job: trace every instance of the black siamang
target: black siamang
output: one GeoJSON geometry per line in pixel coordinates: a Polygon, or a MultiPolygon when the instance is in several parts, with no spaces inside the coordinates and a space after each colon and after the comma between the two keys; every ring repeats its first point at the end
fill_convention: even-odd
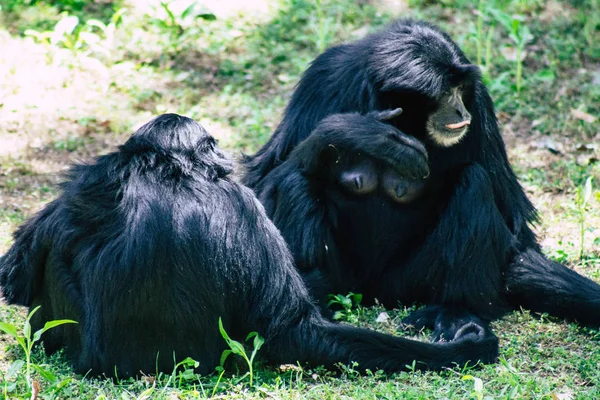
{"type": "Polygon", "coordinates": [[[69,180],[62,185],[63,194],[16,231],[14,244],[0,260],[0,284],[7,303],[41,307],[33,323],[36,330],[49,320],[67,318],[78,321],[78,325],[64,325],[48,331],[44,336],[45,350],[52,352],[63,347],[78,372],[123,376],[172,370],[175,360],[191,357],[200,362],[199,372],[206,373],[214,370],[226,345],[218,330],[219,316],[231,337],[239,339],[254,330],[266,339],[262,352],[270,362],[324,365],[354,361],[366,369],[402,370],[415,359],[419,368],[439,369],[457,363],[495,360],[498,341],[491,337],[481,340],[472,324],[463,325],[464,341],[444,344],[424,343],[330,322],[324,319],[311,301],[284,240],[252,192],[230,179],[231,164],[216,147],[215,140],[198,124],[191,119],[166,113],[141,128],[116,152],[100,157],[92,164],[74,166],[68,174],[69,180]]]}
{"type": "Polygon", "coordinates": [[[246,158],[245,184],[252,188],[285,238],[310,289],[318,299],[328,292],[358,291],[389,306],[416,302],[429,305],[407,317],[406,324],[434,328],[434,338],[455,339],[457,328],[469,321],[487,329],[487,322],[519,306],[596,326],[600,325],[600,285],[543,256],[529,225],[537,221],[536,210],[527,198],[509,164],[492,103],[479,72],[447,34],[424,22],[401,20],[356,42],[334,46],[315,59],[303,76],[275,133],[259,152],[246,158]],[[373,111],[389,110],[379,117],[373,111]]]}

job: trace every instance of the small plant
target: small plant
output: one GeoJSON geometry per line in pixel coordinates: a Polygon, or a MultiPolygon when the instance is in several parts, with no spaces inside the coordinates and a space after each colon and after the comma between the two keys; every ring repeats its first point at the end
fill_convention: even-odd
{"type": "Polygon", "coordinates": [[[471,380],[474,382],[474,391],[472,395],[475,399],[480,400],[484,400],[483,389],[483,383],[482,379],[475,377],[471,375],[465,375],[460,379],[464,381],[471,380]]]}
{"type": "Polygon", "coordinates": [[[230,348],[231,349],[224,350],[220,359],[220,365],[216,370],[221,372],[221,376],[220,376],[216,386],[217,387],[221,377],[224,372],[224,364],[229,355],[233,353],[243,358],[247,364],[250,371],[242,377],[242,378],[249,374],[250,386],[253,386],[253,362],[256,355],[264,343],[264,338],[260,336],[257,332],[252,332],[247,335],[245,342],[254,337],[253,344],[253,351],[249,358],[243,345],[243,344],[230,338],[224,328],[222,322],[221,318],[219,318],[219,329],[222,336],[230,348]]]}
{"type": "Polygon", "coordinates": [[[326,22],[325,18],[323,5],[321,0],[315,0],[316,8],[316,13],[318,21],[318,37],[316,41],[316,46],[319,53],[323,52],[326,48],[327,42],[327,31],[326,22]]]}
{"type": "MultiPolygon", "coordinates": [[[[163,389],[163,394],[170,387],[171,383],[175,381],[178,377],[179,380],[178,385],[181,386],[183,381],[191,381],[197,379],[195,369],[199,366],[199,362],[198,362],[188,356],[187,358],[178,363],[175,363],[173,370],[163,389]],[[177,371],[181,368],[183,368],[183,371],[177,371]]],[[[148,391],[148,395],[152,394],[148,391]]],[[[154,387],[149,389],[154,389],[154,387]]]]}
{"type": "Polygon", "coordinates": [[[524,22],[525,18],[520,15],[510,15],[497,9],[489,9],[490,13],[494,16],[497,22],[504,27],[509,34],[509,37],[514,44],[515,54],[515,70],[516,88],[517,96],[519,95],[522,87],[523,81],[522,73],[523,61],[525,57],[525,46],[534,38],[529,28],[524,22]]]}
{"type": "MultiPolygon", "coordinates": [[[[27,386],[29,390],[33,390],[34,386],[31,377],[31,373],[32,367],[45,378],[51,377],[51,374],[38,365],[31,362],[31,355],[34,344],[40,340],[43,333],[57,326],[70,323],[78,323],[72,320],[55,320],[46,322],[43,328],[38,330],[32,334],[30,321],[32,317],[40,308],[40,305],[30,312],[26,319],[21,334],[15,325],[0,321],[0,330],[14,338],[23,350],[25,354],[26,380],[27,386]]],[[[23,360],[16,360],[11,367],[14,377],[23,366],[23,360]]]]}
{"type": "Polygon", "coordinates": [[[586,228],[586,218],[589,204],[592,194],[592,178],[590,175],[586,180],[583,186],[579,186],[577,189],[575,201],[576,206],[572,208],[578,218],[580,237],[580,243],[579,260],[583,261],[585,235],[586,231],[590,231],[594,228],[586,228]]]}
{"type": "MultiPolygon", "coordinates": [[[[76,16],[70,15],[67,13],[63,13],[60,20],[58,21],[53,30],[40,32],[33,29],[29,29],[24,32],[25,35],[32,37],[40,43],[46,43],[58,47],[62,47],[67,49],[74,53],[82,49],[86,44],[86,35],[81,36],[81,28],[79,18],[76,16]]],[[[91,39],[88,35],[87,40],[91,39]]],[[[91,40],[97,40],[95,38],[91,40]]]]}
{"type": "Polygon", "coordinates": [[[126,8],[120,8],[112,15],[110,23],[106,24],[99,20],[95,19],[91,19],[86,22],[86,26],[90,28],[90,30],[95,27],[97,29],[101,31],[104,40],[94,40],[94,38],[98,38],[100,37],[92,33],[86,33],[88,40],[88,42],[93,51],[101,53],[110,61],[113,57],[113,51],[116,46],[116,36],[117,29],[123,22],[123,17],[127,10],[126,8]]]}
{"type": "Polygon", "coordinates": [[[477,64],[483,69],[484,77],[485,79],[489,80],[489,72],[491,67],[492,57],[492,41],[495,29],[495,24],[492,24],[485,34],[483,26],[488,17],[485,6],[487,2],[483,0],[479,0],[477,24],[475,36],[477,64]],[[485,49],[485,58],[483,54],[485,49]],[[484,57],[485,59],[485,66],[484,63],[484,57]]]}
{"type": "MultiPolygon", "coordinates": [[[[563,242],[558,240],[558,245],[561,247],[559,247],[550,253],[550,257],[555,261],[564,264],[568,262],[569,258],[569,254],[563,247],[563,242]]],[[[568,245],[572,245],[571,241],[570,243],[569,241],[568,245]]]]}
{"type": "Polygon", "coordinates": [[[157,26],[170,34],[174,38],[180,38],[184,33],[187,26],[191,25],[195,19],[201,19],[211,21],[216,19],[215,15],[195,1],[180,0],[165,2],[160,2],[160,7],[167,17],[152,18],[152,22],[157,26]]]}
{"type": "Polygon", "coordinates": [[[335,295],[331,294],[329,295],[329,299],[328,306],[338,305],[342,307],[342,310],[339,310],[334,313],[333,318],[335,320],[346,320],[349,322],[358,322],[358,317],[353,315],[352,309],[359,306],[363,298],[362,294],[356,294],[351,292],[346,295],[339,294],[335,295]]]}

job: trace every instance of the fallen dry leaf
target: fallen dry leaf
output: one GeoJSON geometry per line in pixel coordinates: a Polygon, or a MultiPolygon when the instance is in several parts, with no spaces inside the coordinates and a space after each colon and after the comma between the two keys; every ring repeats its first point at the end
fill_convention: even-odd
{"type": "Polygon", "coordinates": [[[594,116],[583,111],[575,109],[571,109],[571,112],[572,116],[576,118],[585,121],[583,122],[591,123],[595,122],[597,118],[594,116]]]}
{"type": "Polygon", "coordinates": [[[376,319],[376,322],[381,323],[387,322],[390,319],[389,315],[385,312],[381,312],[376,319]]]}
{"type": "Polygon", "coordinates": [[[35,380],[32,381],[31,395],[30,400],[37,400],[38,398],[38,394],[40,391],[40,384],[35,380]]]}
{"type": "Polygon", "coordinates": [[[573,393],[569,392],[564,392],[566,393],[552,393],[552,399],[557,400],[572,400],[573,398],[573,393]]]}

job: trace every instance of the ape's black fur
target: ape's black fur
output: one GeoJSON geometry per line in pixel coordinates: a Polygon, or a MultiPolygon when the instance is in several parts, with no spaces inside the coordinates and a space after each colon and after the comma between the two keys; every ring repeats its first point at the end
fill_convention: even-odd
{"type": "Polygon", "coordinates": [[[206,373],[214,369],[225,346],[218,330],[218,317],[222,318],[226,331],[238,340],[253,330],[266,338],[264,353],[269,361],[284,363],[306,362],[316,365],[355,361],[363,368],[397,371],[417,360],[418,367],[437,369],[457,363],[493,360],[497,354],[497,341],[492,338],[482,340],[473,334],[460,342],[436,345],[409,340],[325,321],[311,301],[283,239],[250,190],[229,179],[230,163],[215,147],[215,141],[200,125],[185,117],[167,113],[144,126],[116,152],[99,158],[94,164],[74,166],[63,186],[63,194],[15,232],[15,244],[0,260],[0,282],[5,299],[10,303],[42,307],[34,322],[36,330],[47,320],[69,318],[78,321],[78,325],[62,326],[48,331],[43,339],[49,352],[65,346],[68,357],[78,371],[110,375],[124,376],[172,370],[174,361],[189,356],[200,362],[200,371],[206,373]]]}
{"type": "Polygon", "coordinates": [[[470,313],[487,320],[498,317],[509,309],[520,306],[596,326],[600,324],[600,286],[542,255],[529,224],[536,221],[536,211],[525,195],[509,164],[490,97],[479,76],[478,68],[470,63],[459,48],[445,33],[426,23],[400,20],[384,30],[356,42],[331,48],[317,58],[303,76],[278,128],[266,145],[255,155],[246,159],[245,183],[253,189],[282,233],[315,293],[357,291],[394,307],[397,301],[426,303],[431,306],[409,318],[409,322],[436,328],[437,337],[444,332],[452,337],[457,330],[455,320],[485,323],[470,313]],[[367,156],[392,167],[401,175],[410,176],[429,168],[424,197],[406,205],[394,204],[381,192],[365,196],[348,196],[328,179],[328,164],[314,171],[308,167],[314,159],[330,152],[329,148],[340,149],[340,157],[367,156]],[[458,144],[444,147],[433,141],[426,128],[427,118],[439,108],[438,100],[453,88],[458,88],[471,119],[468,132],[458,144]],[[394,140],[390,127],[377,126],[348,112],[365,112],[402,107],[405,111],[390,122],[400,131],[418,140],[394,140]],[[419,149],[419,140],[427,151],[419,149]]]}

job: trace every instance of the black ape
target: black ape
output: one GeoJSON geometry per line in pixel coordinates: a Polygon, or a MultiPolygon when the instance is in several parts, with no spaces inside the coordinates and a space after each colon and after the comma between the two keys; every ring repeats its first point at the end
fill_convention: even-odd
{"type": "Polygon", "coordinates": [[[270,361],[282,363],[306,362],[316,365],[355,361],[363,368],[397,371],[417,360],[419,367],[437,369],[457,363],[493,360],[497,354],[497,341],[493,338],[479,339],[469,323],[461,328],[467,333],[464,341],[436,345],[408,340],[325,321],[311,301],[283,239],[250,190],[230,180],[231,164],[217,149],[213,138],[194,120],[172,114],[158,117],[144,126],[116,152],[99,158],[94,164],[74,166],[63,186],[63,194],[15,232],[15,244],[0,260],[0,283],[6,301],[32,307],[42,305],[34,323],[36,330],[47,320],[66,318],[77,320],[80,324],[59,327],[46,332],[45,349],[51,352],[63,346],[77,371],[111,375],[128,376],[142,372],[172,371],[175,358],[179,360],[189,356],[200,362],[199,371],[212,372],[226,344],[218,332],[218,317],[222,318],[225,329],[235,339],[255,330],[266,339],[263,352],[270,361]]]}
{"type": "Polygon", "coordinates": [[[436,337],[454,338],[457,327],[470,320],[486,326],[484,321],[498,317],[511,308],[520,306],[596,326],[600,324],[600,285],[544,257],[528,224],[536,222],[536,211],[524,193],[509,164],[490,97],[479,76],[478,68],[470,63],[455,43],[442,31],[423,22],[400,21],[357,42],[332,47],[316,59],[301,80],[274,135],[256,155],[247,158],[245,183],[254,189],[276,226],[280,229],[316,297],[328,292],[357,291],[388,304],[421,302],[430,306],[411,315],[406,322],[435,328],[436,337]],[[415,196],[403,202],[391,201],[396,190],[384,171],[393,171],[396,180],[414,179],[415,196]],[[390,126],[372,123],[372,118],[340,113],[365,113],[402,107],[403,113],[389,118],[390,126]],[[318,170],[310,167],[316,158],[323,162],[318,170]],[[334,148],[338,150],[337,158],[327,157],[334,148]]]}

